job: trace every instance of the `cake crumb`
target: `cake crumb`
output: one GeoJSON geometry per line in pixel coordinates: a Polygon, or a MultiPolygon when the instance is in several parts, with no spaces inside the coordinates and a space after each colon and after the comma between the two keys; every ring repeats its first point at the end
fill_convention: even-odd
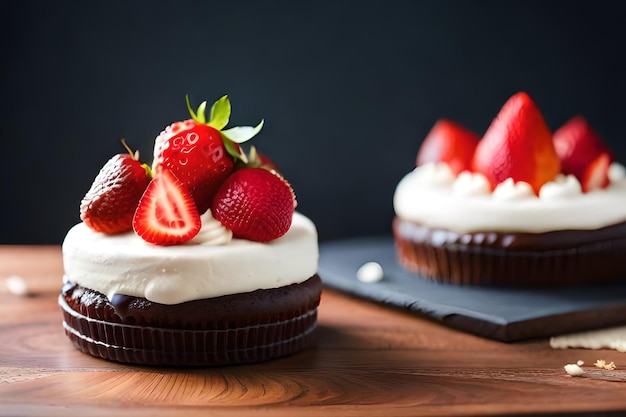
{"type": "Polygon", "coordinates": [[[369,283],[377,282],[383,279],[384,273],[382,266],[376,262],[368,262],[364,264],[357,270],[356,275],[357,279],[362,282],[369,283]]]}
{"type": "Polygon", "coordinates": [[[596,361],[594,365],[599,368],[608,370],[612,370],[616,369],[616,365],[615,364],[613,361],[609,363],[602,359],[600,359],[596,361]]]}
{"type": "Polygon", "coordinates": [[[16,275],[12,275],[5,279],[6,286],[11,294],[19,296],[26,296],[31,295],[26,281],[21,277],[16,275]]]}
{"type": "Polygon", "coordinates": [[[573,376],[581,376],[585,374],[585,371],[577,364],[568,364],[564,366],[564,368],[568,375],[573,376]]]}
{"type": "Polygon", "coordinates": [[[616,370],[617,367],[613,361],[609,362],[603,359],[598,359],[595,363],[589,365],[590,369],[583,369],[582,366],[585,363],[581,360],[578,360],[576,364],[568,364],[564,366],[564,368],[568,376],[615,382],[626,382],[626,372],[622,371],[616,370]]]}

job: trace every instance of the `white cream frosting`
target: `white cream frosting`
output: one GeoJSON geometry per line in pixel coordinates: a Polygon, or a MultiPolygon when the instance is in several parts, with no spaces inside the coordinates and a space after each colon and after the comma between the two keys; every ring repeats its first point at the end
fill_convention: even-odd
{"type": "Polygon", "coordinates": [[[461,233],[484,231],[532,232],[537,233],[568,229],[590,230],[626,221],[626,171],[622,165],[614,163],[609,170],[610,185],[606,188],[583,193],[579,181],[573,176],[560,175],[553,181],[547,183],[539,190],[539,196],[535,195],[528,183],[506,180],[491,191],[487,180],[482,174],[462,172],[456,178],[445,163],[429,163],[416,168],[401,179],[396,188],[393,201],[395,213],[400,218],[439,228],[443,228],[461,233]]]}
{"type": "Polygon", "coordinates": [[[280,287],[305,281],[316,273],[319,255],[316,229],[312,221],[296,211],[290,229],[285,235],[268,243],[255,242],[234,238],[210,216],[203,216],[203,225],[200,234],[185,244],[174,246],[157,246],[146,243],[132,232],[116,235],[108,235],[95,232],[82,223],[75,225],[67,234],[63,243],[64,279],[98,291],[110,297],[116,294],[144,297],[150,301],[166,304],[174,304],[192,300],[280,287]]]}
{"type": "Polygon", "coordinates": [[[233,232],[225,228],[222,224],[213,217],[211,210],[207,210],[201,217],[202,227],[196,236],[190,240],[190,244],[221,245],[227,244],[233,239],[233,232]]]}

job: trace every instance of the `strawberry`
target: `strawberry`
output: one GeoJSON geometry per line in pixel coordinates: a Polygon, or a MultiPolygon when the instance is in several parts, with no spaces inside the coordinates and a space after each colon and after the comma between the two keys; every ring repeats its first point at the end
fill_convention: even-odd
{"type": "Polygon", "coordinates": [[[443,162],[448,164],[455,176],[465,170],[470,170],[472,157],[475,149],[479,141],[479,137],[472,132],[466,129],[460,125],[446,119],[440,119],[433,127],[424,140],[417,155],[416,162],[416,166],[431,162],[443,162]]]}
{"type": "Polygon", "coordinates": [[[611,162],[611,157],[608,153],[604,152],[596,157],[586,168],[582,176],[581,185],[583,192],[586,192],[607,187],[610,181],[609,180],[608,173],[611,162]]]}
{"type": "Polygon", "coordinates": [[[138,152],[133,153],[122,139],[122,143],[129,153],[115,155],[103,166],[80,204],[80,218],[86,225],[95,231],[110,234],[121,233],[132,230],[132,221],[135,210],[140,199],[151,179],[150,167],[140,162],[138,152]]]}
{"type": "Polygon", "coordinates": [[[589,165],[603,153],[607,154],[609,158],[609,162],[613,162],[614,156],[609,148],[596,133],[582,116],[575,116],[554,132],[553,138],[554,145],[562,164],[562,170],[564,174],[572,174],[580,181],[582,181],[589,165]]]}
{"type": "Polygon", "coordinates": [[[162,246],[175,245],[189,240],[198,234],[201,226],[200,215],[187,188],[167,169],[161,169],[147,187],[134,214],[133,223],[133,228],[136,234],[149,243],[162,246]]]}
{"type": "Polygon", "coordinates": [[[165,128],[155,139],[153,170],[156,176],[164,169],[170,170],[184,185],[190,192],[199,212],[204,213],[209,207],[217,189],[233,170],[237,159],[245,160],[246,156],[242,152],[238,144],[250,139],[260,131],[263,121],[255,127],[238,127],[222,130],[228,123],[232,106],[226,95],[213,104],[208,121],[205,115],[206,102],[202,103],[194,113],[187,97],[187,106],[192,119],[176,122],[165,128]]]}
{"type": "Polygon", "coordinates": [[[482,173],[489,181],[493,189],[507,178],[512,178],[515,182],[524,181],[528,183],[537,195],[542,185],[549,181],[553,180],[560,171],[560,161],[556,153],[552,139],[552,134],[547,126],[539,109],[526,92],[521,92],[514,95],[507,101],[491,124],[476,148],[472,163],[472,169],[476,172],[482,173]]]}
{"type": "Polygon", "coordinates": [[[289,183],[276,173],[263,168],[243,168],[236,171],[226,179],[219,189],[215,197],[211,208],[213,216],[221,222],[223,226],[232,231],[235,237],[262,242],[271,241],[285,234],[290,228],[295,207],[295,196],[289,183]]]}

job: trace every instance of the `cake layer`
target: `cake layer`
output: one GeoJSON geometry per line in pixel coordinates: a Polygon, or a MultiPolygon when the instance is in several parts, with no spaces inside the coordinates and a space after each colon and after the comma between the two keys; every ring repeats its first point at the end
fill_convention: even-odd
{"type": "Polygon", "coordinates": [[[569,230],[541,233],[488,232],[460,233],[438,228],[434,228],[395,217],[393,224],[393,231],[400,263],[409,270],[431,280],[461,284],[531,286],[596,283],[626,280],[626,263],[623,258],[626,253],[626,222],[594,230],[569,230]]]}
{"type": "Polygon", "coordinates": [[[152,302],[144,298],[124,295],[114,295],[111,300],[103,294],[71,282],[66,282],[62,290],[62,297],[71,309],[89,318],[117,323],[165,328],[214,329],[232,326],[258,324],[299,314],[300,309],[308,311],[319,304],[322,285],[319,276],[315,275],[299,284],[293,284],[279,288],[241,293],[169,305],[152,302]]]}
{"type": "Polygon", "coordinates": [[[274,358],[297,352],[310,344],[317,321],[317,308],[322,287],[321,280],[316,275],[300,284],[294,284],[280,288],[192,301],[174,305],[165,305],[151,302],[142,298],[124,296],[116,297],[111,301],[102,294],[69,282],[65,285],[59,300],[64,316],[64,327],[67,335],[77,348],[86,353],[103,358],[127,363],[170,366],[206,366],[255,362],[274,358]]]}

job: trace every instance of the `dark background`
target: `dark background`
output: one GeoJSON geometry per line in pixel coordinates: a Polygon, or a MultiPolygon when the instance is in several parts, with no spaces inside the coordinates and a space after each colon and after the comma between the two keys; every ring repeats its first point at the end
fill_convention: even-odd
{"type": "Polygon", "coordinates": [[[620,1],[244,1],[11,1],[0,2],[2,56],[0,73],[0,244],[60,244],[68,228],[78,221],[78,204],[102,165],[114,154],[121,152],[121,136],[141,152],[142,160],[151,163],[153,138],[168,124],[188,117],[184,97],[188,93],[194,105],[228,94],[234,106],[230,126],[255,124],[263,117],[267,124],[253,143],[275,160],[296,190],[300,211],[315,220],[322,240],[390,232],[394,184],[412,168],[420,142],[439,117],[448,117],[481,134],[509,96],[524,89],[535,99],[552,130],[577,113],[584,115],[624,162],[626,158],[625,136],[626,8],[620,1]]]}

